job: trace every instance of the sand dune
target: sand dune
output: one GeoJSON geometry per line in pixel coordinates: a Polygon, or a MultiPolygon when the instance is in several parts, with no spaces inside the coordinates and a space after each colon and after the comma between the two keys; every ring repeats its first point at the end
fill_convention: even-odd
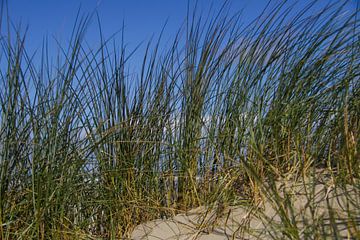
{"type": "Polygon", "coordinates": [[[319,233],[330,238],[356,239],[355,235],[360,233],[360,209],[356,209],[360,202],[360,194],[359,189],[349,185],[342,188],[338,188],[334,189],[331,185],[323,183],[312,184],[276,182],[281,201],[264,200],[257,205],[259,206],[230,206],[220,209],[218,203],[208,207],[199,207],[190,211],[185,214],[178,214],[171,219],[163,220],[155,220],[140,225],[136,227],[132,234],[132,239],[138,240],[143,239],[155,240],[156,239],[206,239],[211,240],[234,239],[285,239],[284,232],[287,227],[296,226],[299,231],[293,233],[301,238],[308,236],[312,239],[319,233]],[[281,209],[285,211],[288,219],[280,217],[285,215],[279,213],[281,209]],[[356,221],[349,221],[349,213],[353,220],[355,216],[356,221]]]}

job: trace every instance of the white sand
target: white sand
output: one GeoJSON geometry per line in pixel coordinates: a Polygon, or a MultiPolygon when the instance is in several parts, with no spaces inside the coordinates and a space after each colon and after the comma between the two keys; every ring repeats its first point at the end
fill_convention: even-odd
{"type": "MultiPolygon", "coordinates": [[[[158,220],[147,222],[136,227],[132,234],[132,239],[138,240],[143,239],[156,240],[163,239],[206,239],[211,240],[234,239],[285,239],[286,237],[282,234],[281,229],[286,227],[285,221],[281,219],[278,213],[279,206],[285,206],[290,203],[294,210],[292,214],[287,207],[284,207],[288,217],[301,231],[299,234],[301,239],[307,234],[312,240],[314,237],[314,230],[324,234],[330,234],[332,225],[329,216],[333,215],[336,222],[338,237],[346,239],[355,239],[355,232],[360,233],[360,210],[355,207],[360,205],[360,197],[359,188],[348,186],[344,189],[333,189],[331,186],[319,183],[316,187],[306,186],[303,184],[284,184],[277,183],[277,188],[288,196],[288,201],[282,200],[277,206],[273,204],[268,200],[261,203],[258,208],[242,206],[236,206],[226,207],[221,213],[217,211],[216,207],[200,207],[192,210],[184,214],[180,214],[168,220],[158,220]],[[358,220],[354,222],[349,222],[348,212],[352,213],[351,219],[358,220]],[[309,198],[310,194],[315,197],[309,198]]],[[[337,236],[328,235],[328,238],[334,238],[337,236]]]]}

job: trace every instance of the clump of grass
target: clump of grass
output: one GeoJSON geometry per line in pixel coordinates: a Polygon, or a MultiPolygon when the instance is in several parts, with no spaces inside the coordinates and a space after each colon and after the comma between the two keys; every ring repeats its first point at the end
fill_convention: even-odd
{"type": "MultiPolygon", "coordinates": [[[[286,2],[269,5],[260,16],[247,26],[242,26],[239,15],[229,17],[225,6],[218,13],[204,22],[195,10],[188,12],[185,26],[180,30],[168,50],[160,51],[160,38],[155,44],[149,43],[145,52],[140,72],[133,79],[127,70],[128,60],[132,53],[127,51],[124,42],[114,49],[103,37],[98,49],[89,49],[82,43],[89,17],[78,17],[68,48],[60,48],[59,62],[53,64],[45,42],[38,60],[26,51],[26,40],[20,29],[11,29],[1,37],[0,121],[0,239],[34,238],[45,239],[111,238],[126,237],[136,225],[144,221],[167,216],[195,206],[217,202],[232,204],[246,199],[258,204],[264,197],[276,203],[282,202],[275,181],[281,178],[296,180],[311,175],[317,176],[318,169],[328,169],[336,187],[346,183],[358,188],[359,166],[359,48],[357,12],[343,15],[347,3],[330,3],[314,14],[318,2],[314,1],[301,10],[296,11],[286,2]]],[[[300,239],[299,228],[280,204],[279,213],[286,228],[281,229],[283,236],[300,239]]],[[[358,217],[348,210],[353,237],[359,235],[358,217]]],[[[325,233],[315,233],[309,230],[309,236],[325,237],[325,233]]],[[[337,234],[333,224],[332,233],[337,234]]]]}

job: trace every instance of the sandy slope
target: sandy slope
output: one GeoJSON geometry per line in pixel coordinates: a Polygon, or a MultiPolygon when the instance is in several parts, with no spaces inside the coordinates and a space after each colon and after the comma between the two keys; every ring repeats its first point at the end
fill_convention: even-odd
{"type": "Polygon", "coordinates": [[[192,210],[184,214],[177,215],[171,219],[165,220],[157,220],[145,223],[136,227],[132,234],[132,239],[206,239],[210,240],[231,239],[286,239],[281,230],[293,224],[300,230],[297,234],[302,238],[308,236],[312,239],[316,238],[317,233],[324,237],[333,238],[356,239],[356,234],[360,234],[360,210],[355,207],[360,205],[360,189],[349,185],[335,189],[331,185],[323,183],[311,184],[278,182],[276,185],[278,190],[281,194],[280,199],[271,201],[267,200],[260,203],[258,207],[242,206],[232,206],[219,210],[219,206],[211,207],[200,207],[192,210]],[[286,212],[287,219],[282,219],[278,213],[281,209],[286,212]],[[331,230],[332,226],[336,226],[337,237],[331,230]],[[355,221],[349,221],[349,219],[355,219],[355,221]]]}

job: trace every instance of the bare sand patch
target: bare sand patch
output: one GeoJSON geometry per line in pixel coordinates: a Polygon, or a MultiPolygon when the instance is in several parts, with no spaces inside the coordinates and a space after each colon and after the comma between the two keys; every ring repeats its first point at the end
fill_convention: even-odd
{"type": "Polygon", "coordinates": [[[359,186],[345,185],[341,187],[336,187],[328,183],[296,183],[295,182],[276,182],[276,188],[279,196],[272,199],[267,198],[256,205],[242,205],[222,207],[218,204],[206,207],[202,206],[191,210],[184,214],[179,214],[170,219],[151,221],[137,226],[132,233],[132,239],[138,240],[143,239],[153,240],[158,239],[206,239],[211,240],[234,239],[283,239],[295,237],[315,239],[319,236],[320,238],[357,239],[360,235],[360,210],[355,207],[360,205],[360,195],[359,186]]]}

